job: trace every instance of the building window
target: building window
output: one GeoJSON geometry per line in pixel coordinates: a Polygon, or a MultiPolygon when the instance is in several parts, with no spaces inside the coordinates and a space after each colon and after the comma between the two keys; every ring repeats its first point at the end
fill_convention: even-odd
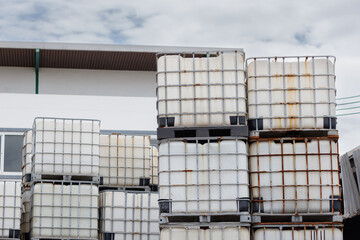
{"type": "Polygon", "coordinates": [[[0,154],[1,158],[0,161],[1,165],[0,166],[0,170],[1,174],[5,175],[7,174],[14,175],[12,174],[18,175],[21,173],[22,157],[22,150],[23,140],[22,133],[2,133],[4,134],[0,134],[0,154]]]}

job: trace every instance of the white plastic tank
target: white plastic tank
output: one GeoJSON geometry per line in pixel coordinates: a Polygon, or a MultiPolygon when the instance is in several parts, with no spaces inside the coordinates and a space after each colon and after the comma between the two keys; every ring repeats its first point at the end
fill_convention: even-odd
{"type": "Polygon", "coordinates": [[[30,223],[31,205],[31,191],[32,190],[28,189],[22,192],[22,200],[21,198],[22,204],[21,225],[21,238],[24,239],[28,239],[28,235],[30,232],[30,223]]]}
{"type": "Polygon", "coordinates": [[[158,185],[158,152],[157,148],[152,146],[151,149],[151,171],[150,176],[152,185],[153,184],[158,185]]]}
{"type": "Polygon", "coordinates": [[[194,226],[182,226],[166,227],[161,229],[160,236],[160,240],[194,240],[192,239],[203,240],[222,239],[231,240],[250,240],[250,232],[249,227],[245,226],[228,225],[213,225],[202,227],[196,226],[194,223],[194,226]]]}
{"type": "MultiPolygon", "coordinates": [[[[238,117],[241,116],[245,118],[247,112],[246,103],[246,91],[244,61],[244,53],[240,51],[223,52],[193,53],[187,54],[183,53],[177,54],[163,54],[157,58],[157,101],[159,126],[173,126],[177,127],[182,126],[209,126],[230,125],[230,116],[238,117]],[[161,119],[174,118],[174,123],[166,122],[169,124],[161,125],[161,119]]],[[[245,120],[242,124],[246,124],[245,120]]]]}
{"type": "Polygon", "coordinates": [[[32,130],[28,130],[30,131],[26,131],[23,135],[23,139],[22,158],[22,180],[23,184],[29,186],[31,178],[31,167],[32,147],[32,130]]]}
{"type": "Polygon", "coordinates": [[[344,214],[343,214],[345,218],[350,218],[354,217],[359,214],[360,210],[360,197],[358,183],[359,183],[360,171],[359,166],[360,168],[360,150],[356,150],[351,154],[347,153],[341,156],[340,161],[341,172],[342,184],[343,195],[344,205],[344,214]]]}
{"type": "Polygon", "coordinates": [[[5,179],[0,179],[0,238],[20,238],[20,230],[21,208],[21,181],[5,179]]]}
{"type": "Polygon", "coordinates": [[[44,118],[35,118],[33,126],[33,147],[32,174],[37,175],[74,175],[99,176],[99,145],[100,121],[96,120],[70,119],[44,118]]]}
{"type": "Polygon", "coordinates": [[[158,200],[159,194],[154,192],[135,192],[113,191],[104,191],[100,193],[100,227],[99,231],[101,240],[120,240],[124,239],[145,240],[159,240],[159,226],[158,219],[159,213],[158,200]]]}
{"type": "Polygon", "coordinates": [[[292,138],[275,140],[271,139],[263,139],[250,143],[249,158],[251,183],[250,187],[252,192],[253,208],[253,213],[291,214],[302,213],[332,213],[340,211],[340,190],[339,167],[337,139],[325,138],[293,139],[292,138]]]}
{"type": "Polygon", "coordinates": [[[301,129],[336,129],[335,97],[336,93],[335,84],[335,57],[327,56],[322,57],[277,57],[255,58],[247,59],[247,69],[249,125],[250,130],[278,130],[301,129]]]}
{"type": "Polygon", "coordinates": [[[215,138],[199,139],[190,139],[184,140],[161,140],[159,146],[159,178],[160,204],[164,203],[169,208],[168,213],[194,214],[219,213],[229,213],[248,212],[248,209],[240,209],[239,204],[243,205],[243,200],[246,206],[249,200],[249,185],[248,164],[247,145],[242,139],[234,139],[232,140],[224,138],[220,139],[215,138]]]}
{"type": "Polygon", "coordinates": [[[98,218],[99,194],[97,185],[85,184],[78,182],[44,181],[35,184],[32,188],[31,205],[31,227],[30,238],[66,238],[73,239],[77,238],[84,239],[98,239],[98,218]]]}
{"type": "Polygon", "coordinates": [[[121,186],[131,186],[148,185],[150,180],[150,167],[151,155],[150,136],[137,136],[115,135],[100,135],[100,175],[102,178],[102,185],[121,186]],[[148,183],[142,184],[140,183],[143,181],[148,183]]]}
{"type": "Polygon", "coordinates": [[[254,233],[253,238],[255,240],[285,240],[283,239],[290,240],[343,240],[343,233],[341,229],[337,227],[327,226],[322,226],[320,225],[316,227],[312,226],[289,226],[283,225],[278,227],[274,226],[270,227],[265,227],[254,229],[254,233]]]}

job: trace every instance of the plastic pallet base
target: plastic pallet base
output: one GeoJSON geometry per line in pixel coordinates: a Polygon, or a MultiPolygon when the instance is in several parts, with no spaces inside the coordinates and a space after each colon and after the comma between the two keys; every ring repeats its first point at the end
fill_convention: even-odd
{"type": "Polygon", "coordinates": [[[229,137],[227,136],[234,137],[243,137],[247,138],[249,134],[247,126],[214,126],[212,127],[166,127],[157,129],[157,136],[158,140],[164,139],[175,138],[200,137],[229,137]]]}
{"type": "Polygon", "coordinates": [[[99,186],[99,191],[104,191],[108,190],[115,191],[135,191],[150,192],[151,190],[152,189],[148,186],[112,186],[103,185],[99,186]]]}
{"type": "Polygon", "coordinates": [[[342,215],[338,214],[322,214],[324,215],[318,214],[319,215],[313,214],[308,214],[288,215],[272,214],[274,215],[268,214],[270,215],[253,215],[252,218],[252,223],[267,223],[280,222],[278,223],[284,222],[282,223],[291,222],[295,223],[310,222],[334,222],[339,223],[343,222],[343,218],[342,215]]]}
{"type": "Polygon", "coordinates": [[[38,174],[34,175],[33,173],[32,178],[32,182],[38,182],[44,180],[53,180],[72,181],[82,181],[86,182],[99,183],[100,181],[100,176],[96,176],[78,175],[59,175],[53,174],[55,175],[47,174],[38,174]]]}
{"type": "Polygon", "coordinates": [[[175,215],[173,214],[161,214],[159,220],[159,224],[163,225],[164,224],[180,223],[185,222],[190,223],[213,223],[218,222],[216,223],[225,222],[232,222],[247,223],[251,223],[251,215],[249,214],[216,214],[202,215],[180,214],[175,215]]]}
{"type": "Polygon", "coordinates": [[[267,131],[263,130],[264,131],[250,131],[249,138],[250,142],[252,139],[267,138],[278,138],[297,137],[301,138],[312,137],[338,137],[338,131],[336,130],[271,130],[267,131]]]}

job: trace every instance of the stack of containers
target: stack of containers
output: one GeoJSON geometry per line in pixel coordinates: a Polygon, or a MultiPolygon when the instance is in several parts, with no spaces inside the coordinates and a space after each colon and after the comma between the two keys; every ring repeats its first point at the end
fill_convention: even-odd
{"type": "Polygon", "coordinates": [[[21,235],[21,239],[25,240],[30,239],[30,218],[31,206],[30,202],[31,192],[31,166],[32,144],[32,130],[24,132],[23,136],[22,159],[22,174],[21,197],[21,204],[22,209],[21,218],[21,225],[20,229],[21,235]]]}
{"type": "Polygon", "coordinates": [[[100,207],[99,238],[103,240],[126,239],[142,239],[155,240],[159,239],[158,214],[159,210],[157,202],[159,198],[157,190],[157,174],[153,173],[157,170],[157,149],[150,146],[150,136],[104,135],[100,135],[100,178],[101,180],[99,206],[100,207]]]}
{"type": "Polygon", "coordinates": [[[250,137],[249,143],[250,185],[252,200],[253,229],[254,240],[265,239],[342,239],[341,197],[338,148],[338,135],[336,130],[335,99],[335,58],[330,56],[319,56],[315,57],[276,57],[254,58],[247,59],[248,104],[250,137]]]}
{"type": "Polygon", "coordinates": [[[226,51],[178,53],[159,53],[157,61],[157,93],[159,156],[159,177],[160,239],[250,239],[250,211],[247,138],[248,134],[247,124],[244,54],[242,50],[226,51]]]}
{"type": "Polygon", "coordinates": [[[22,239],[98,239],[98,214],[99,154],[100,121],[83,119],[35,118],[32,130],[24,134],[23,162],[23,208],[22,239]],[[31,158],[28,157],[31,151],[31,158]]]}
{"type": "Polygon", "coordinates": [[[0,179],[0,239],[20,239],[20,230],[21,208],[21,180],[5,179],[0,179]]]}

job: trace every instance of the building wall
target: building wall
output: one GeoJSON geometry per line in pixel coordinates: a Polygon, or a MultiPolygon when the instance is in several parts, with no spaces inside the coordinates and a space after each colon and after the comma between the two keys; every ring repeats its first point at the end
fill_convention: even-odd
{"type": "Polygon", "coordinates": [[[0,93],[35,93],[35,72],[34,68],[7,67],[0,67],[0,93]]]}
{"type": "Polygon", "coordinates": [[[155,131],[157,126],[156,121],[156,97],[125,97],[103,96],[60,95],[50,94],[22,94],[0,93],[0,110],[1,114],[0,123],[0,128],[31,128],[34,117],[49,117],[72,118],[78,118],[97,119],[101,120],[101,130],[124,130],[147,131],[155,131]]]}
{"type": "MultiPolygon", "coordinates": [[[[156,93],[156,77],[155,72],[127,71],[99,70],[65,69],[39,68],[39,94],[55,94],[78,95],[113,96],[140,97],[155,97],[156,93]]],[[[35,72],[34,68],[4,67],[0,67],[0,93],[35,93],[35,72]]]]}
{"type": "Polygon", "coordinates": [[[152,97],[156,97],[156,77],[155,72],[125,71],[116,71],[72,69],[60,69],[42,68],[39,73],[40,91],[41,94],[62,94],[85,95],[111,96],[152,97]]]}

